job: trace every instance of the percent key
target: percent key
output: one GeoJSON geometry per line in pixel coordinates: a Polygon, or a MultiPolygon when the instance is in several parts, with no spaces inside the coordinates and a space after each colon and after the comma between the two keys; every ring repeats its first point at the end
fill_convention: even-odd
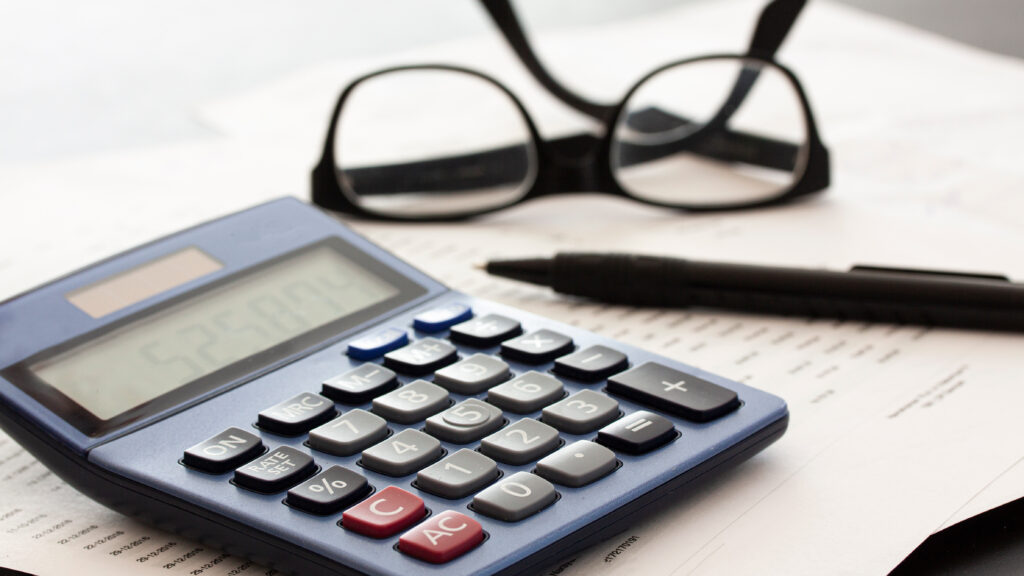
{"type": "Polygon", "coordinates": [[[303,483],[289,490],[286,499],[288,505],[313,514],[322,515],[332,514],[348,506],[366,495],[370,488],[365,477],[349,469],[339,466],[332,466],[303,483]]]}

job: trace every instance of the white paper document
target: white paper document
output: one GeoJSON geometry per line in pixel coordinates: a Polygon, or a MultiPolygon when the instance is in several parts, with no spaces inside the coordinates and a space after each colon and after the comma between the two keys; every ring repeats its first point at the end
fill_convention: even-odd
{"type": "MultiPolygon", "coordinates": [[[[489,277],[472,266],[494,257],[547,256],[558,250],[641,252],[699,259],[840,269],[859,264],[1002,273],[1024,280],[1024,170],[1009,149],[1024,128],[1024,67],[1013,61],[976,52],[845,8],[817,1],[803,15],[781,55],[806,83],[833,159],[834,187],[814,200],[776,209],[744,213],[688,215],[592,194],[545,198],[478,220],[452,225],[409,225],[351,221],[358,231],[456,290],[519,307],[690,363],[777,394],[790,404],[790,428],[775,445],[692,493],[681,494],[655,516],[550,570],[551,574],[886,574],[936,529],[1024,495],[1020,447],[1024,335],[694,310],[641,309],[565,299],[545,289],[489,277]]],[[[283,194],[308,197],[308,173],[317,156],[332,99],[348,77],[378,63],[324,65],[258,92],[206,107],[204,116],[227,135],[223,140],[0,170],[4,207],[0,219],[0,299],[140,243],[283,194]]],[[[230,576],[272,573],[268,569],[126,519],[75,492],[8,438],[0,436],[0,565],[37,574],[153,573],[230,576]]],[[[744,13],[750,21],[760,4],[706,2],[691,10],[619,24],[635,35],[682,43],[679,55],[731,48],[715,33],[744,13]]],[[[524,98],[542,128],[557,132],[591,125],[541,98],[493,38],[476,51],[454,44],[424,53],[457,62],[482,58],[524,98]]],[[[552,41],[569,45],[601,38],[603,30],[566,32],[552,41]]],[[[600,86],[610,94],[627,82],[624,73],[600,86]]],[[[732,49],[743,46],[738,31],[732,49]]]]}

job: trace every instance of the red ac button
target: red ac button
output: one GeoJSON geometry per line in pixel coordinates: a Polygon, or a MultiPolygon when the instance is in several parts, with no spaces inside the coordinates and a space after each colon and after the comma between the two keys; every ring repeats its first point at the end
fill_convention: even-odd
{"type": "Polygon", "coordinates": [[[413,494],[393,486],[389,486],[343,513],[342,524],[344,528],[375,538],[385,538],[400,531],[422,518],[426,514],[423,500],[413,494]]]}
{"type": "Polygon", "coordinates": [[[483,541],[483,532],[481,524],[469,517],[454,511],[449,510],[430,518],[402,535],[399,541],[399,549],[405,553],[425,561],[438,564],[450,561],[474,548],[483,541]]]}

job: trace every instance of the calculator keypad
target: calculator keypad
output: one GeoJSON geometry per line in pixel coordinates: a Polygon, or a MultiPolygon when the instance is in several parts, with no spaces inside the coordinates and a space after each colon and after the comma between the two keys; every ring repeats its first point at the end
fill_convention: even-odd
{"type": "Polygon", "coordinates": [[[487,516],[507,522],[519,521],[536,513],[545,508],[557,499],[557,492],[552,484],[539,476],[526,472],[517,472],[477,494],[474,498],[472,504],[474,510],[487,516]]]}
{"type": "Polygon", "coordinates": [[[590,390],[582,390],[544,409],[542,418],[543,422],[568,433],[575,434],[582,434],[594,431],[617,418],[619,414],[619,406],[617,401],[603,394],[590,390]]]}
{"type": "Polygon", "coordinates": [[[421,421],[449,406],[449,396],[447,391],[438,386],[423,380],[416,380],[400,388],[373,400],[372,409],[374,413],[394,422],[404,424],[410,424],[421,421]]]}
{"type": "Polygon", "coordinates": [[[308,443],[311,448],[326,453],[339,456],[348,456],[359,452],[385,438],[388,433],[387,423],[383,418],[360,409],[354,409],[310,431],[308,443]]]}
{"type": "Polygon", "coordinates": [[[410,474],[422,468],[440,458],[443,452],[440,442],[435,438],[418,430],[407,429],[363,451],[360,463],[367,468],[388,475],[398,477],[410,474]]]}
{"type": "Polygon", "coordinates": [[[509,379],[511,373],[508,364],[497,358],[483,354],[475,354],[467,358],[439,370],[435,373],[434,382],[439,385],[454,393],[466,395],[475,395],[509,379]]]}
{"type": "Polygon", "coordinates": [[[347,372],[324,381],[322,385],[322,394],[336,401],[351,404],[361,404],[397,387],[398,383],[396,374],[387,368],[374,364],[367,363],[347,372]]]}
{"type": "Polygon", "coordinates": [[[314,514],[325,515],[337,512],[362,498],[370,489],[367,479],[363,476],[349,469],[339,466],[333,466],[288,491],[286,501],[290,505],[314,514]]]}
{"type": "Polygon", "coordinates": [[[281,446],[268,452],[260,458],[235,470],[234,481],[237,485],[259,492],[268,493],[275,493],[295,484],[313,474],[316,467],[312,457],[301,451],[289,446],[281,446]]]}
{"type": "Polygon", "coordinates": [[[329,399],[317,394],[305,392],[258,413],[258,423],[261,428],[281,435],[292,436],[304,433],[333,417],[335,413],[334,403],[329,399]]]}
{"type": "Polygon", "coordinates": [[[467,449],[462,449],[447,456],[440,461],[422,470],[417,474],[416,485],[423,490],[445,498],[456,499],[470,495],[491,482],[499,476],[499,469],[494,460],[478,452],[467,449]]]}
{"type": "Polygon", "coordinates": [[[483,401],[472,398],[455,405],[440,413],[430,417],[426,421],[425,428],[426,432],[442,440],[458,444],[465,444],[478,440],[501,427],[503,423],[501,410],[483,401]]]}
{"type": "Polygon", "coordinates": [[[672,421],[654,411],[640,410],[623,415],[618,402],[594,384],[607,380],[605,391],[696,422],[706,422],[736,409],[740,402],[733,391],[651,361],[630,369],[627,355],[601,344],[577,348],[571,337],[546,328],[525,333],[519,321],[495,313],[474,318],[468,306],[451,304],[417,315],[414,328],[434,335],[409,342],[407,330],[388,328],[350,342],[346,354],[355,360],[370,360],[322,382],[321,394],[306,391],[259,413],[258,428],[290,437],[309,432],[304,444],[328,461],[331,457],[353,458],[344,466],[328,463],[320,471],[311,455],[287,444],[267,452],[258,435],[233,427],[186,450],[181,463],[211,474],[233,471],[235,485],[268,495],[289,489],[283,503],[308,514],[328,516],[342,511],[341,528],[374,538],[387,538],[403,532],[396,547],[400,552],[429,563],[447,563],[480,545],[486,539],[481,524],[466,513],[448,509],[429,514],[422,497],[391,484],[374,493],[367,475],[382,474],[404,484],[415,473],[412,489],[454,502],[472,496],[471,511],[504,522],[519,522],[544,510],[560,497],[555,485],[573,489],[597,483],[623,465],[615,454],[647,454],[680,437],[672,421]],[[473,353],[460,359],[453,341],[480,349],[500,346],[500,354],[473,353]],[[527,466],[534,462],[533,471],[502,470],[502,466],[527,466]],[[598,435],[566,442],[562,435],[593,434],[598,435]],[[447,454],[442,442],[467,446],[447,454]],[[339,414],[334,401],[356,406],[339,414]],[[523,363],[538,369],[523,371],[523,363]]]}

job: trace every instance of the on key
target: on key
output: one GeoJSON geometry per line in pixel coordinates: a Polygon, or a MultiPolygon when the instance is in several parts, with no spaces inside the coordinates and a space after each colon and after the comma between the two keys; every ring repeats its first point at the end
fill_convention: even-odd
{"type": "Polygon", "coordinates": [[[263,429],[283,435],[292,436],[301,434],[333,418],[335,414],[334,403],[329,399],[317,394],[305,392],[260,412],[258,416],[258,425],[263,429]]]}
{"type": "Polygon", "coordinates": [[[257,457],[263,450],[263,445],[260,437],[236,427],[232,427],[184,451],[182,462],[188,466],[196,468],[209,473],[218,474],[226,472],[257,457]]]}

